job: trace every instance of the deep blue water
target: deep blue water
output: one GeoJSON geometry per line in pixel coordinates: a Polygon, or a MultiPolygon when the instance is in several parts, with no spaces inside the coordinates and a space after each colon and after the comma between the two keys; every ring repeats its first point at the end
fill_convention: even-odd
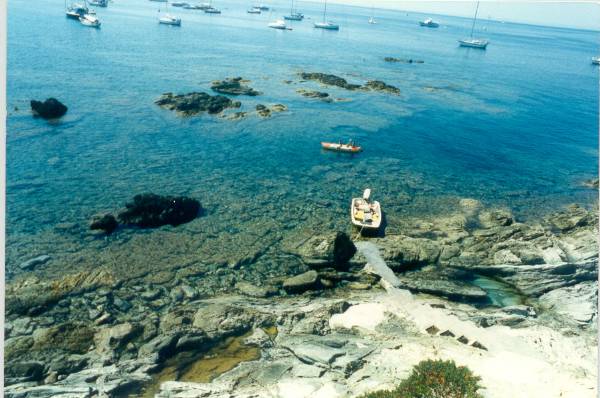
{"type": "MultiPolygon", "coordinates": [[[[582,180],[598,176],[598,68],[591,65],[590,57],[598,53],[599,32],[481,21],[478,25],[479,34],[491,40],[487,51],[458,48],[456,40],[468,34],[470,19],[440,16],[440,29],[419,28],[420,14],[376,10],[377,25],[366,24],[371,10],[330,4],[328,17],[342,25],[339,33],[312,29],[312,18],[321,19],[321,4],[301,2],[299,6],[309,18],[285,32],[266,28],[268,21],[288,11],[287,1],[273,2],[276,11],[257,16],[245,14],[250,2],[214,1],[224,14],[212,17],[199,11],[174,9],[183,21],[181,29],[157,24],[157,10],[162,4],[143,0],[114,0],[107,9],[96,8],[103,28],[93,30],[65,18],[62,0],[10,0],[8,7],[7,259],[9,268],[36,254],[48,253],[67,262],[90,245],[80,233],[55,235],[56,223],[75,223],[84,229],[91,215],[100,211],[117,209],[138,192],[150,191],[166,194],[184,194],[200,198],[209,215],[171,232],[170,238],[207,241],[217,235],[235,242],[237,236],[263,222],[276,229],[311,226],[311,217],[299,217],[301,206],[320,208],[320,223],[329,226],[346,226],[348,199],[370,185],[392,221],[408,215],[449,211],[458,197],[473,197],[490,206],[508,206],[521,218],[536,217],[570,202],[592,204],[596,194],[579,186],[582,180]],[[267,119],[252,116],[236,122],[205,115],[183,119],[154,105],[154,100],[163,92],[209,91],[210,81],[240,75],[264,95],[240,98],[243,110],[252,110],[256,104],[284,103],[290,110],[267,119]],[[320,87],[315,83],[298,83],[298,71],[332,72],[358,84],[374,78],[401,88],[401,96],[320,87]],[[30,116],[29,100],[55,96],[69,106],[67,116],[52,124],[30,116]],[[352,158],[321,152],[318,141],[354,138],[365,147],[364,153],[352,158]],[[330,104],[299,96],[298,88],[318,89],[351,101],[330,104]],[[386,56],[424,60],[423,64],[385,63],[386,56]]],[[[113,238],[127,251],[127,234],[113,238]]],[[[186,251],[179,246],[173,258],[186,251]]]]}

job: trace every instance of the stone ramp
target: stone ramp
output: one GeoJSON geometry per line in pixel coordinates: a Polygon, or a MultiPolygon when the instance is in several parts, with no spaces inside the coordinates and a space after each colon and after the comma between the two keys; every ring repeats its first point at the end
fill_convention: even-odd
{"type": "Polygon", "coordinates": [[[365,271],[378,275],[382,278],[380,282],[384,288],[388,292],[394,288],[400,286],[400,282],[394,273],[387,265],[381,255],[378,248],[374,243],[366,241],[359,241],[354,243],[358,251],[369,261],[365,267],[365,271]]]}

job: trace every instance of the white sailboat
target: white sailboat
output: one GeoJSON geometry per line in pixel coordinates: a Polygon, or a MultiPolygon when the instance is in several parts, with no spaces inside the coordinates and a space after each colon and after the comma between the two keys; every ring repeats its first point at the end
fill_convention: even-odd
{"type": "Polygon", "coordinates": [[[484,39],[473,39],[473,33],[477,16],[479,6],[479,2],[478,0],[475,13],[472,24],[471,34],[469,39],[459,40],[459,45],[463,47],[467,47],[474,48],[483,49],[485,50],[489,42],[484,39]]]}
{"type": "Polygon", "coordinates": [[[327,4],[327,0],[325,0],[323,18],[323,22],[315,22],[314,25],[315,28],[323,29],[328,30],[339,30],[339,25],[336,24],[329,21],[328,22],[326,18],[327,4]]]}
{"type": "Polygon", "coordinates": [[[292,0],[291,3],[291,5],[290,14],[285,16],[284,17],[285,20],[302,21],[304,19],[304,15],[296,10],[294,8],[294,1],[292,0]]]}
{"type": "Polygon", "coordinates": [[[374,4],[372,4],[371,11],[371,15],[368,21],[369,24],[377,24],[377,22],[374,17],[374,4]]]}
{"type": "Polygon", "coordinates": [[[168,12],[168,0],[166,3],[166,11],[167,11],[165,15],[161,17],[159,17],[159,24],[162,24],[176,26],[181,26],[181,19],[172,15],[171,16],[168,12]]]}
{"type": "Polygon", "coordinates": [[[221,11],[218,9],[212,6],[212,0],[209,3],[209,7],[205,8],[204,11],[205,13],[210,14],[221,14],[221,11]]]}
{"type": "Polygon", "coordinates": [[[262,11],[261,10],[258,6],[254,6],[247,10],[248,15],[249,14],[261,14],[262,11]]]}
{"type": "Polygon", "coordinates": [[[69,6],[67,8],[66,2],[65,0],[66,17],[69,18],[73,19],[77,19],[77,20],[82,16],[89,13],[89,9],[85,3],[84,4],[78,3],[73,3],[69,6]]]}

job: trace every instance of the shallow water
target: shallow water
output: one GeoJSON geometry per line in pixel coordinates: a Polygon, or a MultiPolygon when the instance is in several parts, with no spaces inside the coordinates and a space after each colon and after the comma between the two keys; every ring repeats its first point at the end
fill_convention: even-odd
{"type": "Polygon", "coordinates": [[[477,275],[471,283],[483,289],[487,293],[491,306],[502,307],[524,304],[524,296],[508,284],[495,279],[480,275],[477,275]]]}
{"type": "MultiPolygon", "coordinates": [[[[486,52],[459,48],[455,41],[469,32],[470,20],[445,16],[439,29],[418,28],[419,14],[378,10],[379,25],[366,24],[370,10],[331,4],[329,17],[342,25],[339,33],[314,30],[310,19],[294,24],[292,32],[267,29],[267,22],[287,10],[287,2],[273,2],[276,12],[255,16],[246,14],[247,2],[218,1],[222,16],[209,16],[197,11],[176,9],[183,21],[181,29],[157,25],[157,3],[141,0],[120,0],[96,11],[103,24],[101,30],[90,29],[64,17],[63,2],[13,0],[8,7],[7,266],[10,276],[20,262],[43,253],[54,258],[37,271],[56,275],[76,269],[109,266],[127,273],[197,262],[232,262],[262,254],[264,273],[279,266],[277,244],[302,232],[325,228],[348,228],[347,209],[350,198],[369,186],[384,207],[390,227],[403,217],[450,212],[460,197],[474,197],[488,205],[509,206],[520,218],[536,217],[569,202],[592,203],[596,193],[579,187],[580,180],[598,175],[598,68],[590,65],[590,57],[598,52],[598,32],[485,22],[481,24],[491,42],[486,52]],[[207,215],[181,227],[139,232],[121,230],[108,239],[93,238],[86,231],[89,218],[99,211],[115,211],[139,192],[196,196],[207,210],[207,215]],[[259,104],[284,103],[290,110],[265,120],[254,116],[231,122],[209,115],[182,119],[152,103],[163,92],[208,91],[212,80],[243,75],[263,96],[239,98],[245,111],[259,104]],[[401,96],[320,87],[312,82],[299,83],[298,71],[332,72],[358,84],[374,78],[401,88],[401,96]],[[52,124],[30,116],[28,101],[54,96],[69,106],[67,116],[52,124]],[[354,158],[320,151],[319,140],[357,139],[366,150],[354,158]],[[298,95],[298,88],[317,89],[350,101],[329,104],[298,95]],[[425,60],[424,64],[385,63],[385,56],[425,60]]],[[[321,10],[318,4],[300,3],[305,15],[319,19],[321,10]]]]}

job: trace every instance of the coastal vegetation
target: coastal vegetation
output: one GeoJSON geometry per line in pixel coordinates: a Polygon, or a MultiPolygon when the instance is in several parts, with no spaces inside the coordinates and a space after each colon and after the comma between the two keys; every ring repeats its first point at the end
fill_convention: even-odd
{"type": "Polygon", "coordinates": [[[424,360],[413,367],[412,371],[409,377],[401,382],[396,389],[390,390],[379,391],[363,395],[359,398],[475,398],[482,398],[482,395],[477,392],[481,387],[480,382],[480,377],[474,375],[467,367],[455,365],[454,361],[432,360],[424,360]]]}

